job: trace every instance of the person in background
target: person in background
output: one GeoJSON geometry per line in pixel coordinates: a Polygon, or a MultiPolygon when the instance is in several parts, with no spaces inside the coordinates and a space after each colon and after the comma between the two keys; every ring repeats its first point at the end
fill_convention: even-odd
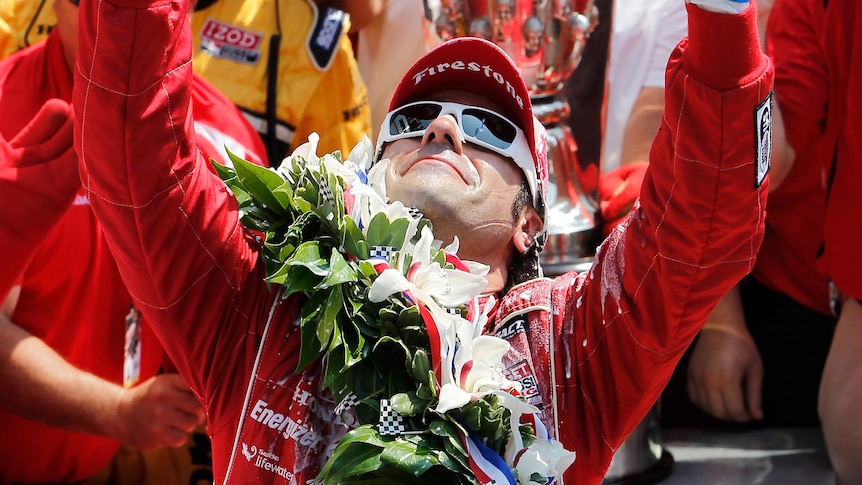
{"type": "MultiPolygon", "coordinates": [[[[365,85],[359,72],[351,43],[347,35],[350,25],[349,16],[325,1],[297,0],[199,0],[192,15],[192,27],[194,47],[193,66],[195,72],[210,82],[236,104],[264,140],[270,162],[274,167],[312,132],[319,133],[321,149],[328,151],[341,150],[345,155],[363,136],[371,133],[371,117],[365,85]]],[[[354,0],[338,1],[353,11],[361,10],[354,0]]]]}
{"type": "Polygon", "coordinates": [[[4,270],[0,272],[0,294],[6,294],[18,279],[37,246],[67,209],[80,185],[72,145],[72,115],[70,106],[61,100],[49,99],[27,125],[10,141],[0,136],[0,207],[5,208],[0,213],[0,229],[10,237],[0,238],[0,251],[7,259],[4,270]],[[31,203],[25,206],[18,202],[28,196],[31,203]]]}
{"type": "MultiPolygon", "coordinates": [[[[489,265],[486,293],[473,302],[488,312],[487,333],[505,338],[511,347],[504,361],[512,379],[531,386],[530,402],[540,405],[543,422],[578,457],[565,476],[566,483],[600,484],[614,451],[654,403],[676,363],[719,298],[750,270],[762,235],[767,179],[771,63],[759,52],[753,3],[720,0],[700,0],[688,4],[690,35],[669,59],[665,124],[657,135],[639,204],[600,249],[590,272],[541,279],[536,266],[542,241],[548,176],[544,130],[533,114],[528,92],[517,66],[498,46],[478,38],[455,38],[426,53],[405,74],[390,103],[390,118],[378,140],[388,196],[426,214],[443,245],[459,236],[459,256],[489,265]],[[507,128],[474,132],[463,124],[478,111],[487,125],[507,128]],[[569,352],[552,352],[551,340],[569,352]]],[[[82,0],[75,102],[76,134],[82,176],[123,275],[139,306],[159,333],[170,356],[206,407],[217,481],[227,483],[297,483],[315,479],[328,451],[345,431],[332,396],[320,390],[322,375],[317,361],[297,371],[301,336],[297,318],[305,298],[298,292],[284,300],[283,289],[265,282],[260,246],[241,225],[237,202],[221,181],[205,171],[191,129],[178,132],[172,120],[188,117],[192,29],[184,23],[186,3],[160,0],[82,0]],[[165,252],[164,238],[154,230],[170,223],[173,252],[165,252]],[[159,265],[140,265],[158,255],[159,265]]]]}
{"type": "Polygon", "coordinates": [[[826,137],[825,124],[829,89],[824,69],[815,62],[819,57],[810,26],[800,28],[792,13],[801,2],[790,0],[773,5],[770,0],[761,2],[759,27],[766,29],[765,47],[776,62],[776,112],[784,115],[781,129],[775,132],[769,203],[764,240],[752,274],[723,298],[704,326],[689,355],[684,358],[666,393],[676,399],[666,399],[665,414],[668,424],[722,426],[725,422],[740,423],[741,429],[752,426],[819,427],[818,396],[823,370],[832,341],[837,319],[831,308],[828,275],[817,262],[826,208],[826,195],[820,149],[826,137]],[[686,392],[695,409],[680,401],[686,392]]]}
{"type": "MultiPolygon", "coordinates": [[[[27,160],[21,168],[13,156],[0,160],[4,173],[21,174],[51,165],[50,175],[11,177],[3,192],[0,218],[17,222],[0,225],[0,240],[13,242],[17,248],[1,252],[6,261],[0,318],[0,383],[3,389],[0,406],[0,483],[48,483],[90,480],[103,473],[122,443],[136,452],[187,444],[190,432],[203,420],[203,409],[178,373],[169,371],[161,345],[138,312],[118,272],[86,193],[82,190],[74,156],[69,117],[67,130],[58,132],[37,155],[57,158],[39,165],[27,160]],[[19,213],[18,207],[33,207],[32,212],[19,213]],[[30,227],[43,227],[44,233],[36,233],[30,227]]],[[[17,115],[0,119],[0,136],[16,145],[33,139],[31,132],[48,133],[70,109],[77,42],[77,1],[55,0],[56,25],[46,39],[11,55],[0,63],[0,109],[17,115]]],[[[265,164],[263,143],[230,101],[196,76],[192,85],[198,150],[226,162],[225,146],[240,156],[265,164]]],[[[165,483],[163,470],[153,468],[149,477],[136,472],[114,477],[112,483],[165,483]]]]}
{"type": "Polygon", "coordinates": [[[601,160],[602,173],[599,179],[599,208],[604,224],[605,235],[629,213],[638,194],[648,163],[649,148],[661,124],[664,102],[665,65],[672,50],[687,33],[687,18],[681,6],[686,0],[663,0],[648,2],[633,0],[614,0],[612,5],[611,28],[607,80],[607,96],[601,160]]]}
{"type": "MultiPolygon", "coordinates": [[[[415,59],[419,58],[427,50],[424,32],[426,28],[423,0],[386,0],[379,7],[376,15],[357,31],[357,43],[356,56],[359,70],[367,87],[369,104],[371,112],[371,138],[376,139],[380,126],[388,112],[389,101],[401,77],[415,59]]],[[[352,23],[354,15],[350,14],[352,23]]]]}
{"type": "Polygon", "coordinates": [[[5,0],[0,3],[0,59],[4,58],[16,51],[34,44],[45,39],[56,24],[56,17],[51,6],[51,2],[45,1],[19,0],[5,0]]]}
{"type": "Polygon", "coordinates": [[[821,247],[818,253],[818,263],[829,279],[832,289],[833,310],[838,314],[838,321],[823,371],[818,397],[818,409],[831,462],[839,485],[862,484],[862,414],[858,405],[862,395],[862,276],[862,258],[859,253],[862,237],[858,222],[862,211],[858,182],[862,174],[862,146],[859,135],[862,124],[859,109],[862,92],[862,61],[858,54],[862,46],[862,4],[852,1],[778,0],[771,14],[782,20],[774,29],[784,34],[769,38],[776,67],[782,69],[782,84],[775,88],[784,90],[787,102],[800,112],[809,108],[815,113],[802,113],[807,118],[819,115],[822,124],[808,134],[815,139],[805,157],[818,164],[826,200],[821,247]]]}

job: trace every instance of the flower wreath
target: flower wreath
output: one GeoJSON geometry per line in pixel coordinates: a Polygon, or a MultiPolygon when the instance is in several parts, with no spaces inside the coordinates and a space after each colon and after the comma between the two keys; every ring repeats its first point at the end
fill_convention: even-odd
{"type": "Polygon", "coordinates": [[[574,454],[552,439],[538,417],[538,409],[523,400],[520,383],[504,378],[501,360],[510,347],[504,339],[482,334],[488,316],[479,310],[467,320],[467,307],[486,287],[487,266],[457,258],[458,239],[444,249],[433,237],[430,221],[398,201],[388,202],[385,196],[384,161],[371,166],[372,143],[366,136],[343,161],[340,152],[317,157],[318,135],[314,134],[275,170],[258,166],[229,153],[233,168],[213,163],[217,173],[237,198],[242,225],[264,235],[262,254],[268,283],[282,285],[284,299],[297,292],[308,297],[301,311],[301,348],[298,370],[321,357],[324,364],[323,386],[329,388],[337,402],[336,413],[353,411],[359,424],[339,441],[317,478],[326,483],[344,483],[374,479],[376,483],[403,480],[445,483],[548,484],[574,461],[574,454]]]}

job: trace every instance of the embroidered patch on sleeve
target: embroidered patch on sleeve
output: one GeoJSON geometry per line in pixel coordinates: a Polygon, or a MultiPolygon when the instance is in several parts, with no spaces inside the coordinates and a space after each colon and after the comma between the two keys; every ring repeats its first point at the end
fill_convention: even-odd
{"type": "Polygon", "coordinates": [[[323,71],[328,70],[334,58],[340,42],[343,30],[344,12],[335,8],[327,7],[323,7],[318,10],[316,6],[314,9],[315,19],[314,26],[309,35],[307,42],[307,47],[313,63],[318,70],[323,71]]]}
{"type": "Polygon", "coordinates": [[[770,92],[764,100],[756,107],[755,114],[755,125],[756,129],[755,138],[755,188],[759,188],[763,183],[771,167],[771,154],[773,141],[772,136],[773,96],[773,92],[770,92]]]}

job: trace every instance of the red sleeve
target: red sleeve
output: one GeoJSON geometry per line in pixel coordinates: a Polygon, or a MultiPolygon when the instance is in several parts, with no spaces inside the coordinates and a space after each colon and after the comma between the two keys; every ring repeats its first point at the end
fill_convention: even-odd
{"type": "Polygon", "coordinates": [[[775,84],[776,98],[783,115],[788,140],[797,153],[805,153],[809,148],[824,132],[825,116],[829,92],[829,84],[819,34],[823,19],[822,3],[809,0],[782,0],[774,5],[770,13],[767,29],[767,52],[773,60],[775,67],[775,84]]]}
{"type": "Polygon", "coordinates": [[[769,60],[760,53],[755,24],[756,10],[753,5],[739,16],[712,13],[688,5],[690,36],[671,55],[667,72],[665,113],[662,126],[651,149],[649,168],[633,215],[600,246],[593,267],[583,282],[563,291],[564,297],[558,304],[566,309],[562,329],[565,354],[574,355],[573,365],[557,369],[558,405],[562,411],[560,438],[579,455],[566,477],[566,483],[600,483],[615,450],[651,408],[667,382],[677,362],[719,299],[751,269],[762,239],[767,184],[755,188],[756,134],[761,126],[754,120],[757,107],[771,95],[773,72],[769,60]]]}
{"type": "Polygon", "coordinates": [[[256,334],[253,322],[263,322],[272,297],[265,285],[256,247],[239,223],[236,201],[223,183],[209,170],[208,163],[199,151],[193,127],[191,44],[185,1],[82,1],[79,13],[79,53],[73,100],[76,116],[75,147],[79,157],[81,177],[124,280],[136,304],[153,327],[173,362],[208,408],[212,403],[215,386],[229,387],[230,376],[247,373],[245,353],[257,346],[248,336],[256,334]]]}

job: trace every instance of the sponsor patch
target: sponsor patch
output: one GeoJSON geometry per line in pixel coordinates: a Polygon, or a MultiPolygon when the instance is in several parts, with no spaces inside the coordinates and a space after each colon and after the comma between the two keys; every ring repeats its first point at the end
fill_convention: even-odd
{"type": "Polygon", "coordinates": [[[504,77],[502,73],[496,71],[488,64],[483,65],[474,61],[467,62],[459,59],[448,62],[441,62],[435,65],[427,67],[413,75],[414,86],[418,86],[424,79],[429,79],[437,75],[452,71],[463,71],[473,73],[488,79],[492,79],[497,83],[504,87],[521,109],[524,109],[525,102],[518,93],[516,86],[504,77]]]}
{"type": "Polygon", "coordinates": [[[296,479],[293,473],[285,467],[279,464],[281,458],[276,454],[267,451],[254,445],[249,446],[246,442],[241,442],[242,453],[246,460],[254,466],[260,469],[282,477],[290,483],[296,483],[296,479]]]}
{"type": "Polygon", "coordinates": [[[208,18],[201,31],[201,41],[200,50],[214,57],[226,59],[246,64],[255,65],[260,61],[262,54],[260,49],[264,37],[262,33],[250,31],[236,26],[208,18]]]}
{"type": "Polygon", "coordinates": [[[495,335],[497,337],[506,340],[511,340],[516,334],[526,333],[526,329],[527,323],[525,318],[521,317],[522,318],[516,318],[510,321],[503,326],[496,330],[495,335]]]}
{"type": "Polygon", "coordinates": [[[522,387],[521,394],[528,403],[541,408],[542,401],[537,381],[533,373],[527,360],[523,359],[506,369],[506,374],[509,379],[521,383],[522,387]]]}
{"type": "Polygon", "coordinates": [[[756,107],[755,114],[755,125],[756,129],[755,138],[755,188],[759,188],[764,181],[771,167],[771,154],[773,141],[772,136],[773,100],[773,92],[770,92],[764,100],[756,107]]]}
{"type": "Polygon", "coordinates": [[[321,71],[327,70],[333,61],[342,36],[343,28],[344,13],[340,10],[330,7],[325,7],[318,9],[314,7],[315,19],[315,23],[314,27],[311,31],[307,40],[307,47],[311,58],[316,68],[321,71]]]}

